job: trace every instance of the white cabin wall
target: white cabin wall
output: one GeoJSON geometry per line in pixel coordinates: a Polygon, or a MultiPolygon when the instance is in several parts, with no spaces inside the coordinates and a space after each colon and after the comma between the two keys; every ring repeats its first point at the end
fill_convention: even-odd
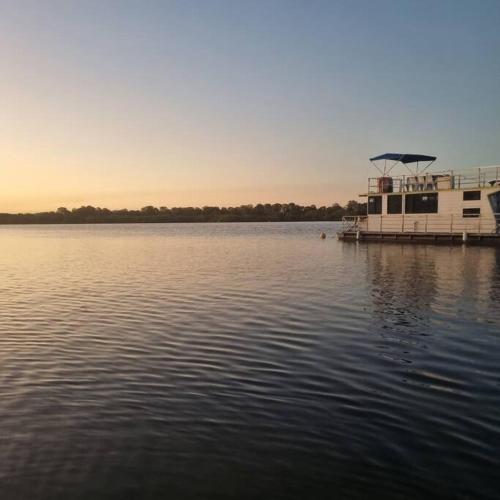
{"type": "MultiPolygon", "coordinates": [[[[445,191],[439,192],[438,211],[439,214],[453,214],[457,216],[462,216],[464,208],[480,208],[481,212],[481,218],[486,219],[493,219],[494,217],[488,197],[488,195],[498,190],[497,188],[493,188],[489,189],[480,189],[481,193],[481,200],[463,200],[463,195],[464,191],[445,191]]],[[[472,188],[470,191],[474,191],[472,188]]]]}
{"type": "Polygon", "coordinates": [[[446,233],[455,232],[492,233],[496,231],[496,221],[487,195],[499,191],[498,187],[481,189],[481,200],[463,201],[463,190],[454,190],[438,191],[438,214],[404,214],[405,202],[403,197],[403,214],[387,214],[387,194],[382,194],[382,215],[369,215],[363,230],[378,232],[442,232],[446,233]],[[463,217],[463,208],[481,208],[481,217],[463,217]]]}
{"type": "Polygon", "coordinates": [[[438,214],[443,215],[447,215],[451,214],[458,215],[462,216],[462,207],[461,205],[463,196],[462,191],[453,191],[438,191],[438,214]]]}

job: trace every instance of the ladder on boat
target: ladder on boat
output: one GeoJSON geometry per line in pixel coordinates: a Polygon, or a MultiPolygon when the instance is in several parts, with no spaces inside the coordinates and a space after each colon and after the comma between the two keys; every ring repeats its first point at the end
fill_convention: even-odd
{"type": "Polygon", "coordinates": [[[366,216],[343,216],[342,219],[342,225],[341,232],[345,233],[346,232],[355,232],[359,230],[360,228],[360,222],[365,219],[366,219],[366,216]]]}

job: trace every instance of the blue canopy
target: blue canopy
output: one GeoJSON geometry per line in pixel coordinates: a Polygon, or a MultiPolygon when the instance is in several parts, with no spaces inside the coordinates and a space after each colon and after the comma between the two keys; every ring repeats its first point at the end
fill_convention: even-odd
{"type": "Polygon", "coordinates": [[[387,153],[385,154],[371,158],[370,157],[370,161],[385,160],[389,160],[398,161],[404,164],[418,162],[423,161],[427,161],[432,162],[436,160],[436,157],[432,156],[413,154],[388,153],[387,153]]]}

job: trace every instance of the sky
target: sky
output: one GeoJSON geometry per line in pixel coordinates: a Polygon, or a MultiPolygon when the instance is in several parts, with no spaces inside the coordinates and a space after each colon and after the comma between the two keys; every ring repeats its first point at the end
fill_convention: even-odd
{"type": "Polygon", "coordinates": [[[324,205],[356,199],[364,189],[372,169],[367,158],[386,152],[436,154],[441,169],[500,164],[500,0],[387,1],[253,0],[242,1],[62,0],[0,0],[0,212],[40,211],[91,205],[112,208],[139,208],[145,205],[168,206],[232,205],[283,202],[324,205]]]}

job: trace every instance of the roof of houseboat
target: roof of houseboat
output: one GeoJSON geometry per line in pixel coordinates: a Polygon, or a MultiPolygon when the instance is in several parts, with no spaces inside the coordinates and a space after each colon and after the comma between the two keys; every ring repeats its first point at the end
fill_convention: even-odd
{"type": "Polygon", "coordinates": [[[415,154],[387,153],[375,157],[371,158],[370,157],[370,161],[385,160],[389,160],[398,161],[404,164],[417,162],[424,161],[435,161],[436,157],[434,156],[415,154]]]}

